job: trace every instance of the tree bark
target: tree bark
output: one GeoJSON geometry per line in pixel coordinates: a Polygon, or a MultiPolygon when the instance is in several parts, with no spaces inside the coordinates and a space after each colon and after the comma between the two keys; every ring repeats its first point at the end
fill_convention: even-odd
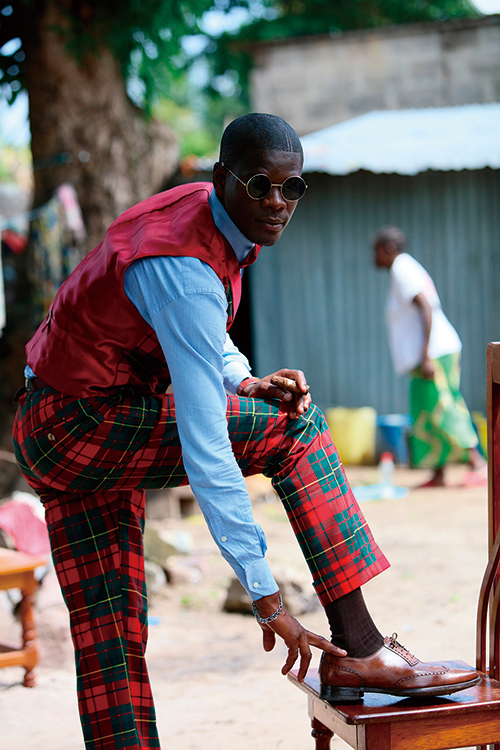
{"type": "MultiPolygon", "coordinates": [[[[38,0],[32,6],[23,31],[23,46],[26,56],[24,85],[28,91],[34,167],[34,207],[44,204],[62,182],[70,182],[77,192],[88,235],[84,253],[99,243],[110,223],[127,208],[161,189],[178,166],[178,146],[173,133],[167,126],[153,120],[146,120],[143,113],[128,98],[120,65],[105,48],[78,62],[67,47],[67,36],[57,31],[57,27],[69,28],[63,8],[71,6],[71,0],[38,0]]],[[[23,381],[23,369],[25,364],[24,345],[40,321],[33,320],[30,289],[26,279],[31,256],[28,252],[19,257],[16,311],[11,310],[9,327],[0,340],[0,448],[12,450],[10,432],[15,407],[11,398],[23,381]]],[[[9,489],[12,476],[5,473],[12,468],[0,459],[0,497],[9,489]]]]}
{"type": "Polygon", "coordinates": [[[42,205],[62,182],[70,182],[77,192],[88,233],[88,250],[98,243],[109,224],[128,207],[158,191],[175,170],[178,160],[178,149],[175,137],[168,127],[152,119],[146,120],[143,113],[128,98],[120,65],[105,48],[85,55],[82,61],[76,60],[67,45],[68,36],[56,31],[69,25],[60,0],[38,0],[29,22],[30,32],[25,40],[26,62],[25,86],[28,91],[35,181],[34,206],[42,205]]]}

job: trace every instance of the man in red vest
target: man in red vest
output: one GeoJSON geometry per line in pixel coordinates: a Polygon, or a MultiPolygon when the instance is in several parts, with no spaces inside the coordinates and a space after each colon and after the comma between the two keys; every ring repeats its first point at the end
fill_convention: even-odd
{"type": "Polygon", "coordinates": [[[313,406],[303,372],[285,368],[274,374],[296,382],[296,387],[273,385],[271,375],[257,379],[227,335],[239,303],[242,269],[255,261],[262,246],[276,244],[307,187],[301,176],[303,157],[300,141],[290,125],[272,115],[250,114],[233,121],[224,132],[212,182],[184,185],[156,195],[128,210],[111,225],[101,244],[88,255],[59,290],[47,317],[27,346],[26,393],[21,395],[14,430],[15,451],[21,470],[44,503],[56,571],[69,612],[77,665],[79,708],[87,748],[159,748],[154,709],[144,657],[147,631],[147,611],[142,544],[144,490],[177,486],[189,481],[216,543],[252,599],[254,613],[262,629],[264,650],[272,650],[277,633],[288,647],[285,675],[300,655],[299,680],[305,677],[313,645],[323,651],[320,671],[324,698],[332,701],[359,700],[365,690],[400,695],[442,695],[477,683],[476,673],[423,665],[392,638],[383,638],[367,611],[360,586],[388,567],[353,496],[321,411],[313,406]],[[258,472],[271,477],[313,576],[313,584],[328,618],[333,642],[307,631],[287,611],[265,557],[266,543],[262,530],[254,521],[244,477],[258,472]]]}

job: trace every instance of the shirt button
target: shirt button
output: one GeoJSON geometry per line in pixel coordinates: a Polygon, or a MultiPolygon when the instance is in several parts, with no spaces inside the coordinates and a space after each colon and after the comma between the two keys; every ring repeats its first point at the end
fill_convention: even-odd
{"type": "Polygon", "coordinates": [[[258,582],[254,582],[253,585],[254,588],[258,588],[259,587],[259,583],[258,582]]]}
{"type": "Polygon", "coordinates": [[[227,537],[226,536],[222,536],[221,538],[221,542],[225,542],[227,541],[227,537]]]}

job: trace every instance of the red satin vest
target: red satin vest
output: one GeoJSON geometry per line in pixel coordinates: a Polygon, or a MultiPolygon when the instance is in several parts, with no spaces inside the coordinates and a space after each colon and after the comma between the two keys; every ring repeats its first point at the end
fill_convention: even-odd
{"type": "Polygon", "coordinates": [[[26,347],[28,364],[38,377],[57,390],[67,395],[79,397],[99,394],[107,389],[130,384],[154,391],[159,383],[168,379],[168,368],[156,335],[127,297],[123,287],[123,275],[128,266],[137,259],[152,256],[193,256],[209,264],[223,284],[228,302],[228,329],[232,324],[241,297],[241,268],[254,262],[261,248],[256,245],[243,264],[239,263],[229,243],[215,225],[208,199],[213,185],[199,182],[180,186],[153,196],[127,210],[108,229],[101,243],[88,254],[59,289],[48,315],[26,347]]]}

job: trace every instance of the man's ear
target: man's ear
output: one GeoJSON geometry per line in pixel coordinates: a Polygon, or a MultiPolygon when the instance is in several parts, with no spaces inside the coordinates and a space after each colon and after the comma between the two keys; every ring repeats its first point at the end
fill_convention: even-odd
{"type": "Polygon", "coordinates": [[[215,162],[213,170],[213,182],[216,194],[221,203],[224,204],[224,200],[225,184],[227,177],[227,172],[219,162],[215,162]]]}

